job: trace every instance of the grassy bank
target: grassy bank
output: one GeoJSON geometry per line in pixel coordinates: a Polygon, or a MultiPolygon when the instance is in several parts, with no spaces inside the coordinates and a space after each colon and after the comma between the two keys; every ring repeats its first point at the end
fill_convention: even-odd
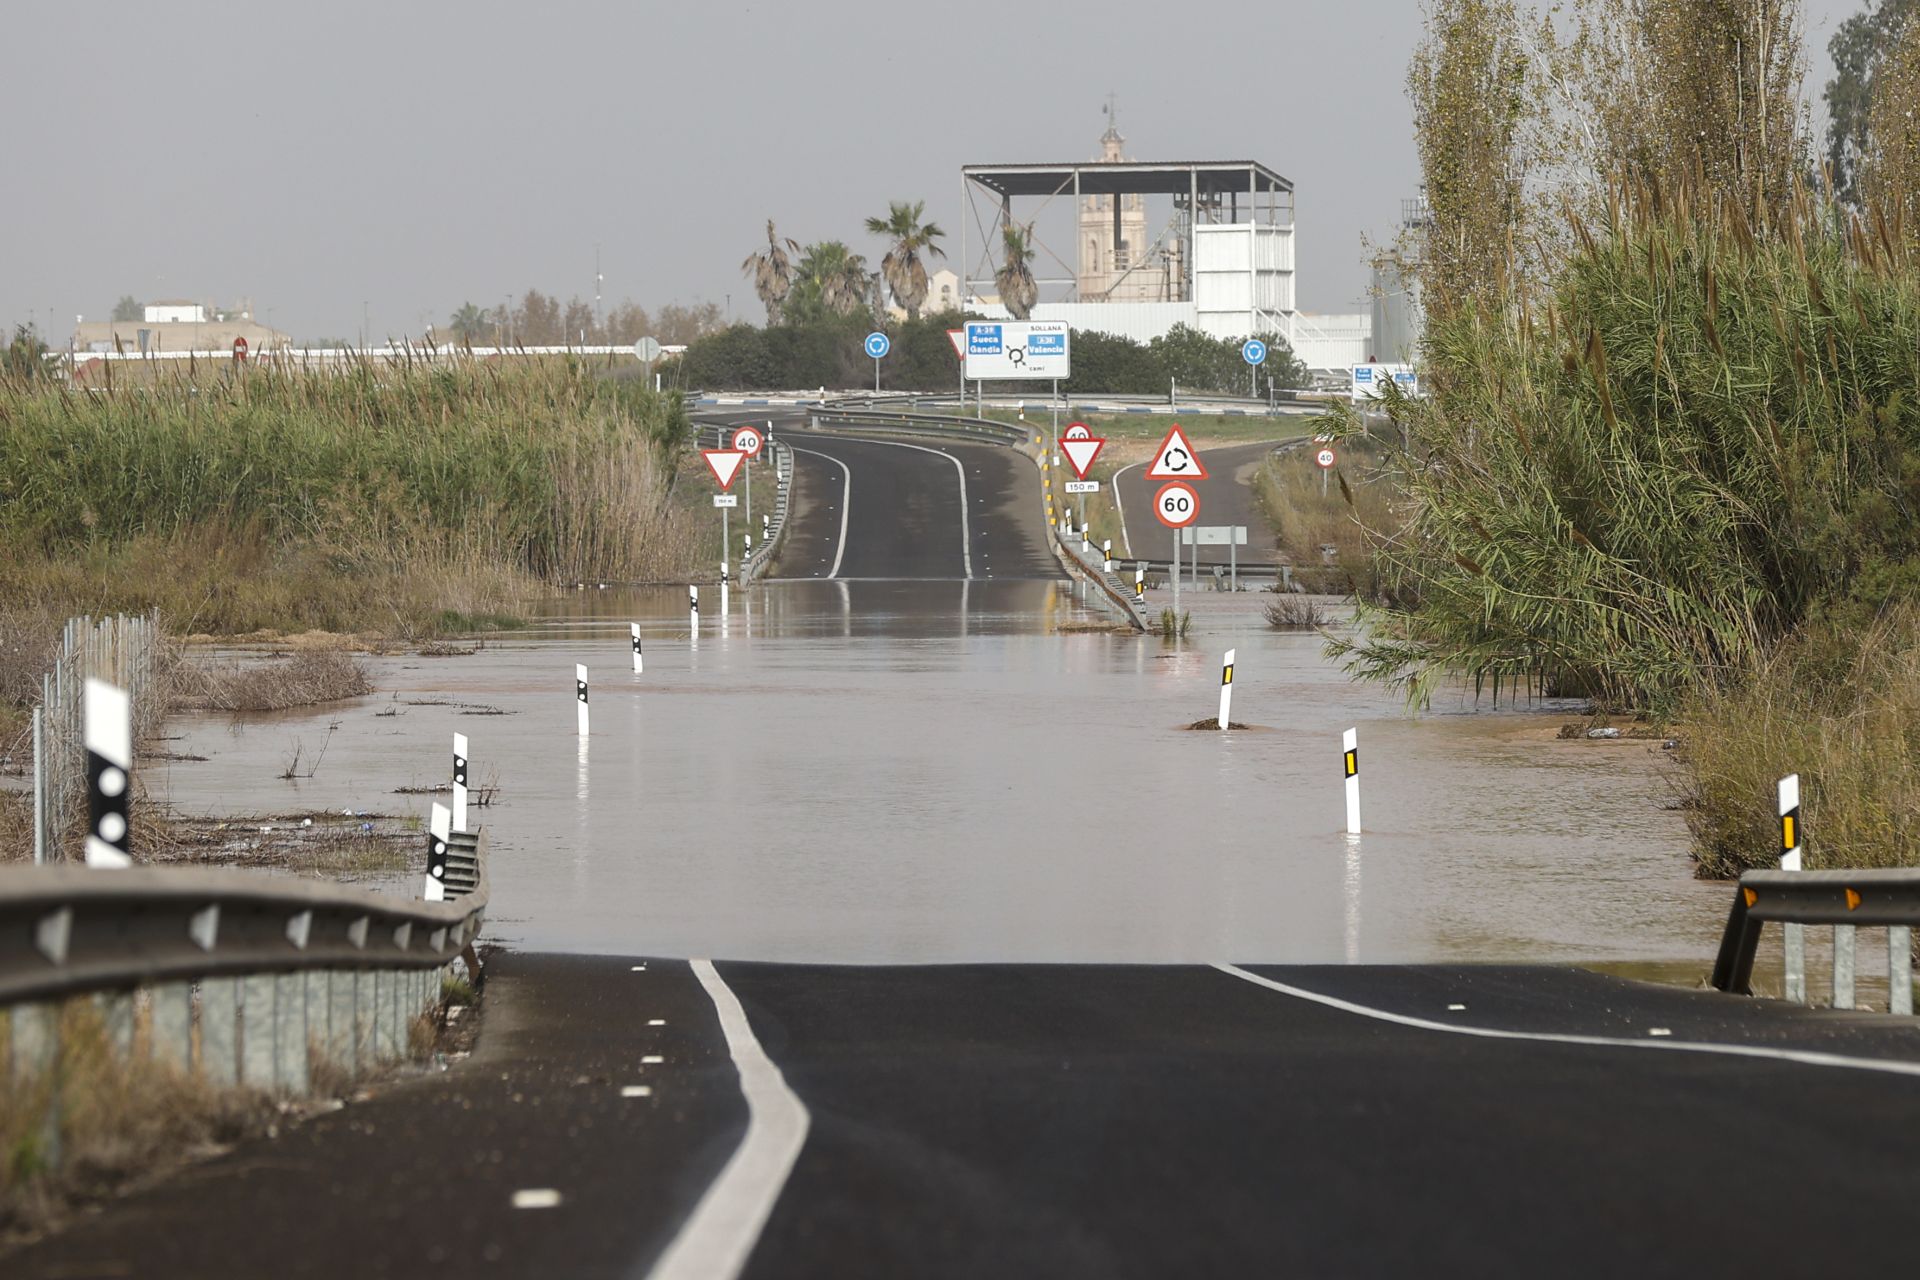
{"type": "Polygon", "coordinates": [[[1307,590],[1332,594],[1351,593],[1368,600],[1381,600],[1384,588],[1367,531],[1392,528],[1395,486],[1378,443],[1360,436],[1341,444],[1337,469],[1326,473],[1316,464],[1312,448],[1295,449],[1268,460],[1254,478],[1255,496],[1277,535],[1283,557],[1295,567],[1295,577],[1307,590]],[[1325,565],[1321,548],[1330,545],[1335,548],[1333,565],[1325,565]]]}
{"type": "Polygon", "coordinates": [[[680,401],[566,360],[523,365],[361,365],[343,372],[216,368],[158,378],[149,386],[73,391],[41,384],[0,383],[0,593],[57,612],[161,609],[179,631],[242,633],[262,629],[374,630],[404,635],[428,634],[477,615],[506,613],[545,583],[683,577],[698,545],[691,501],[675,502],[676,481],[692,460],[680,401]]]}

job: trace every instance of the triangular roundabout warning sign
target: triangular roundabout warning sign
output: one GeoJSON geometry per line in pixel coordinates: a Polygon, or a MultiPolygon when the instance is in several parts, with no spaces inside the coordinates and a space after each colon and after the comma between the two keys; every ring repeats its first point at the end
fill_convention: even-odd
{"type": "Polygon", "coordinates": [[[741,465],[747,455],[742,451],[736,449],[716,450],[703,449],[701,452],[722,490],[728,490],[738,474],[741,465]]]}
{"type": "Polygon", "coordinates": [[[1188,480],[1208,478],[1208,473],[1180,426],[1176,423],[1170,430],[1156,452],[1154,459],[1145,474],[1149,480],[1188,480]]]}
{"type": "Polygon", "coordinates": [[[1079,479],[1084,480],[1088,470],[1105,444],[1105,439],[1088,437],[1076,438],[1063,438],[1059,442],[1060,448],[1079,479]]]}

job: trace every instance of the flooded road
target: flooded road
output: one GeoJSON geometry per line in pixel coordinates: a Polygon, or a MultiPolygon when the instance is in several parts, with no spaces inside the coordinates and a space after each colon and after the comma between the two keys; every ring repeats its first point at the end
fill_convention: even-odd
{"type": "Polygon", "coordinates": [[[424,813],[427,800],[392,790],[443,780],[454,731],[470,735],[475,782],[498,781],[498,802],[474,813],[490,834],[494,938],[523,948],[838,962],[1007,961],[1565,961],[1683,965],[1712,955],[1727,891],[1692,880],[1657,746],[1549,741],[1565,714],[1477,711],[1463,703],[1412,719],[1384,692],[1352,684],[1320,657],[1320,638],[1267,630],[1254,597],[1194,599],[1195,637],[1186,643],[1070,629],[1095,621],[1064,582],[779,582],[735,593],[723,632],[713,586],[695,645],[681,589],[586,592],[551,603],[541,624],[462,657],[370,659],[377,696],[306,712],[232,722],[225,716],[186,717],[175,750],[211,759],[155,766],[150,783],[191,813],[341,808],[424,813]],[[1351,843],[1343,831],[1340,730],[1360,727],[1365,835],[1351,843]],[[1227,735],[1179,728],[1215,712],[1221,651],[1237,647],[1234,715],[1256,729],[1227,735]],[[583,747],[575,734],[574,663],[592,669],[592,734],[583,747]],[[326,752],[311,780],[278,777],[295,743],[326,752]],[[646,629],[646,674],[630,674],[628,620],[646,629]]]}

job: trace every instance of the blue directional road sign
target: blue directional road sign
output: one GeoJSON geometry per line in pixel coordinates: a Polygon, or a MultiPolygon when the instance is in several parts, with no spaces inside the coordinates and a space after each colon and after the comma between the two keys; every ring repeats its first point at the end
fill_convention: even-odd
{"type": "Polygon", "coordinates": [[[890,349],[890,341],[884,333],[876,331],[867,336],[864,343],[866,353],[872,358],[877,360],[886,356],[890,349]]]}
{"type": "Polygon", "coordinates": [[[1268,352],[1267,345],[1262,341],[1256,338],[1250,338],[1243,344],[1242,351],[1243,359],[1250,365],[1256,366],[1262,364],[1266,358],[1268,352]]]}

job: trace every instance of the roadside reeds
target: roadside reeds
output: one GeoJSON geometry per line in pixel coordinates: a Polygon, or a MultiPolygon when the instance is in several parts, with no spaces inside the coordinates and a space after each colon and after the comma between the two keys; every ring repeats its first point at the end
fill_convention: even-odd
{"type": "Polygon", "coordinates": [[[696,545],[672,500],[675,476],[690,454],[684,406],[633,382],[601,377],[584,362],[410,364],[368,361],[339,371],[303,371],[275,365],[158,375],[146,385],[78,389],[0,380],[0,587],[17,598],[124,608],[162,607],[177,626],[227,633],[276,626],[423,631],[439,611],[496,612],[540,582],[669,577],[696,545]]]}

